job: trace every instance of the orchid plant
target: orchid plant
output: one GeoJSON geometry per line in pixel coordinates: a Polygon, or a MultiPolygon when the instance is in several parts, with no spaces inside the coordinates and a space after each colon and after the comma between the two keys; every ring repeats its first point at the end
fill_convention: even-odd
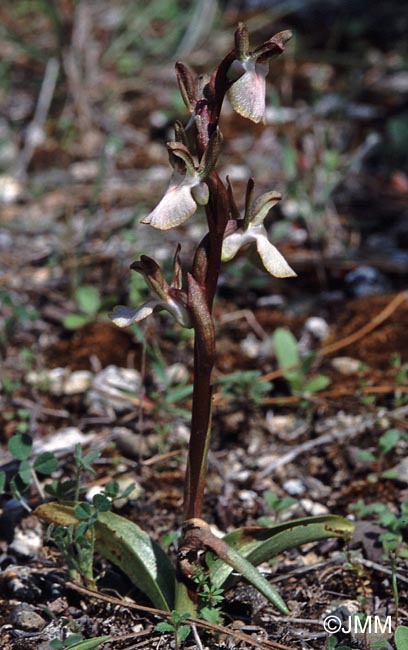
{"type": "MultiPolygon", "coordinates": [[[[122,328],[137,323],[160,310],[166,310],[182,327],[194,329],[194,381],[190,438],[185,481],[184,520],[175,570],[164,553],[137,525],[109,512],[99,512],[95,525],[95,549],[124,569],[157,607],[193,616],[199,612],[199,595],[194,577],[208,550],[216,557],[205,569],[214,588],[224,587],[231,582],[233,570],[250,582],[273,603],[280,612],[289,613],[285,602],[255,566],[288,548],[319,539],[350,534],[352,523],[333,515],[305,518],[268,527],[246,527],[229,533],[222,539],[217,538],[202,518],[207,461],[211,432],[212,378],[216,349],[213,305],[222,263],[233,259],[241,248],[253,252],[268,273],[279,278],[288,278],[296,275],[283,256],[269,240],[264,221],[270,210],[282,198],[278,192],[270,191],[254,199],[254,180],[249,178],[246,191],[244,214],[240,215],[229,178],[224,183],[215,169],[222,145],[219,120],[224,98],[228,95],[235,112],[256,123],[265,118],[265,82],[269,61],[283,52],[291,33],[287,31],[280,32],[251,52],[247,27],[240,22],[235,34],[235,45],[209,77],[197,76],[182,63],[175,64],[180,91],[190,117],[185,127],[175,124],[175,140],[167,145],[173,173],[167,190],[158,204],[141,222],[163,231],[179,226],[197,213],[200,206],[205,208],[208,232],[197,246],[184,286],[179,243],[174,254],[172,281],[167,283],[157,262],[145,255],[130,267],[143,275],[151,291],[151,297],[142,305],[133,310],[123,306],[116,307],[111,315],[112,321],[122,328]]],[[[41,518],[58,524],[73,525],[77,520],[73,504],[45,504],[36,511],[41,518]]]]}

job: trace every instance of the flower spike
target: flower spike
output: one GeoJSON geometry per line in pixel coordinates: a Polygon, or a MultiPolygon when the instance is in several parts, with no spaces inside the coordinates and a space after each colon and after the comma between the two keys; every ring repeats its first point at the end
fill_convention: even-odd
{"type": "Polygon", "coordinates": [[[281,195],[276,192],[269,192],[260,196],[256,201],[252,201],[253,182],[251,178],[248,182],[246,197],[246,206],[244,218],[235,221],[237,228],[234,232],[227,231],[222,248],[222,261],[226,262],[232,259],[242,247],[250,247],[255,249],[265,269],[272,275],[280,278],[297,276],[276,247],[269,242],[267,232],[263,222],[269,211],[280,199],[281,195]]]}

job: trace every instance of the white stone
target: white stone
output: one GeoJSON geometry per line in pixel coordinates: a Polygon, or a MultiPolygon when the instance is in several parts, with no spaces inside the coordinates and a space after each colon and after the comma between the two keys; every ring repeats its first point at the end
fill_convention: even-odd
{"type": "Polygon", "coordinates": [[[340,357],[336,357],[331,360],[331,364],[334,369],[341,374],[346,376],[350,375],[354,375],[358,373],[361,367],[361,362],[360,360],[345,356],[340,357]]]}
{"type": "Polygon", "coordinates": [[[86,398],[90,412],[99,415],[104,415],[109,409],[113,409],[119,412],[127,410],[132,404],[137,397],[141,389],[142,383],[140,372],[134,369],[125,368],[121,368],[112,365],[105,368],[96,375],[92,382],[91,388],[88,392],[86,398]]]}
{"type": "Polygon", "coordinates": [[[12,204],[19,200],[23,194],[24,189],[21,183],[17,179],[10,175],[6,174],[0,174],[0,203],[7,204],[12,204]]]}

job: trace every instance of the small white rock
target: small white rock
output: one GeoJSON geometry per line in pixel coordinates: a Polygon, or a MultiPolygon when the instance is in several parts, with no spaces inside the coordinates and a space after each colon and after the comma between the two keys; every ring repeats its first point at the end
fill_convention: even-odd
{"type": "Polygon", "coordinates": [[[93,438],[93,434],[83,434],[78,427],[66,427],[50,435],[48,439],[38,440],[34,440],[33,447],[33,451],[37,454],[47,452],[56,453],[64,451],[65,452],[71,452],[77,444],[83,445],[90,442],[93,438]]]}
{"type": "Polygon", "coordinates": [[[331,364],[334,369],[341,374],[346,376],[358,374],[361,367],[361,361],[347,356],[343,356],[341,357],[336,357],[331,360],[331,364]]]}
{"type": "Polygon", "coordinates": [[[91,387],[86,398],[90,412],[99,415],[105,414],[109,409],[113,409],[119,412],[127,410],[141,389],[142,383],[140,372],[134,369],[125,368],[121,368],[112,365],[105,368],[94,377],[91,387]]]}
{"type": "Polygon", "coordinates": [[[283,483],[282,487],[289,495],[294,496],[298,496],[304,493],[306,488],[303,482],[299,479],[289,479],[283,483]]]}
{"type": "Polygon", "coordinates": [[[43,541],[40,527],[38,530],[34,529],[29,529],[23,530],[19,528],[16,528],[14,538],[9,547],[10,548],[21,555],[26,556],[32,556],[36,555],[43,545],[43,541]]]}
{"type": "Polygon", "coordinates": [[[48,369],[40,371],[30,371],[26,376],[26,381],[40,390],[58,396],[63,395],[65,382],[69,374],[69,370],[66,368],[56,367],[58,368],[48,369]]]}
{"type": "Polygon", "coordinates": [[[329,326],[327,322],[323,318],[319,317],[309,317],[306,321],[304,325],[304,330],[313,335],[316,339],[320,340],[324,340],[328,336],[329,332],[329,326]]]}
{"type": "Polygon", "coordinates": [[[81,394],[87,391],[91,384],[93,375],[90,371],[84,370],[73,371],[73,372],[69,374],[64,383],[63,390],[64,394],[67,395],[81,394]]]}
{"type": "Polygon", "coordinates": [[[171,384],[177,384],[186,383],[189,377],[188,369],[183,363],[177,362],[167,367],[165,372],[168,380],[171,384]]]}
{"type": "Polygon", "coordinates": [[[22,185],[17,179],[10,175],[6,174],[0,174],[0,203],[9,205],[14,203],[20,199],[23,195],[24,189],[22,185]]]}
{"type": "Polygon", "coordinates": [[[296,429],[297,425],[297,421],[295,416],[291,415],[277,415],[272,411],[268,411],[266,415],[266,423],[268,431],[273,434],[283,435],[288,434],[292,432],[296,429]]]}
{"type": "Polygon", "coordinates": [[[327,507],[322,504],[314,502],[310,499],[305,498],[300,500],[300,504],[308,515],[321,515],[328,514],[329,511],[327,507]]]}

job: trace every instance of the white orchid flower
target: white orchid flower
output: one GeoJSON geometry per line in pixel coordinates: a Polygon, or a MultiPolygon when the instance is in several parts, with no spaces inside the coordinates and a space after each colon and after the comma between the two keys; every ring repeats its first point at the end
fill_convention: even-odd
{"type": "Polygon", "coordinates": [[[222,261],[226,262],[232,259],[242,247],[254,248],[267,272],[272,275],[279,278],[294,277],[296,274],[276,247],[270,243],[267,231],[263,223],[270,209],[282,198],[278,192],[269,192],[262,195],[254,202],[252,202],[253,183],[251,179],[248,183],[246,199],[245,214],[244,219],[240,218],[233,198],[230,184],[228,183],[230,200],[232,211],[237,218],[232,221],[234,232],[227,232],[223,242],[222,253],[222,261]]]}
{"type": "Polygon", "coordinates": [[[221,134],[217,129],[211,137],[198,167],[196,168],[193,158],[185,144],[181,142],[172,142],[167,144],[170,162],[174,170],[167,191],[157,206],[148,216],[143,219],[142,223],[150,225],[161,230],[168,230],[183,223],[196,212],[198,205],[207,205],[209,198],[209,189],[204,181],[214,168],[221,144],[221,134]]]}
{"type": "Polygon", "coordinates": [[[278,33],[272,38],[264,43],[253,52],[249,51],[249,37],[247,27],[241,22],[235,34],[236,48],[238,58],[233,61],[228,70],[227,76],[231,84],[227,94],[234,110],[240,115],[256,123],[265,120],[265,105],[266,85],[265,80],[269,70],[269,60],[282,52],[285,44],[291,37],[291,32],[287,31],[278,33]]]}
{"type": "Polygon", "coordinates": [[[119,327],[127,327],[146,318],[155,312],[162,310],[168,311],[180,325],[186,328],[192,328],[191,318],[187,306],[187,295],[181,290],[182,280],[182,274],[179,256],[180,246],[178,244],[173,264],[173,277],[170,286],[165,280],[158,264],[150,257],[142,255],[140,261],[132,264],[131,269],[142,273],[154,295],[136,309],[130,309],[124,306],[117,306],[110,315],[110,319],[119,327]]]}

